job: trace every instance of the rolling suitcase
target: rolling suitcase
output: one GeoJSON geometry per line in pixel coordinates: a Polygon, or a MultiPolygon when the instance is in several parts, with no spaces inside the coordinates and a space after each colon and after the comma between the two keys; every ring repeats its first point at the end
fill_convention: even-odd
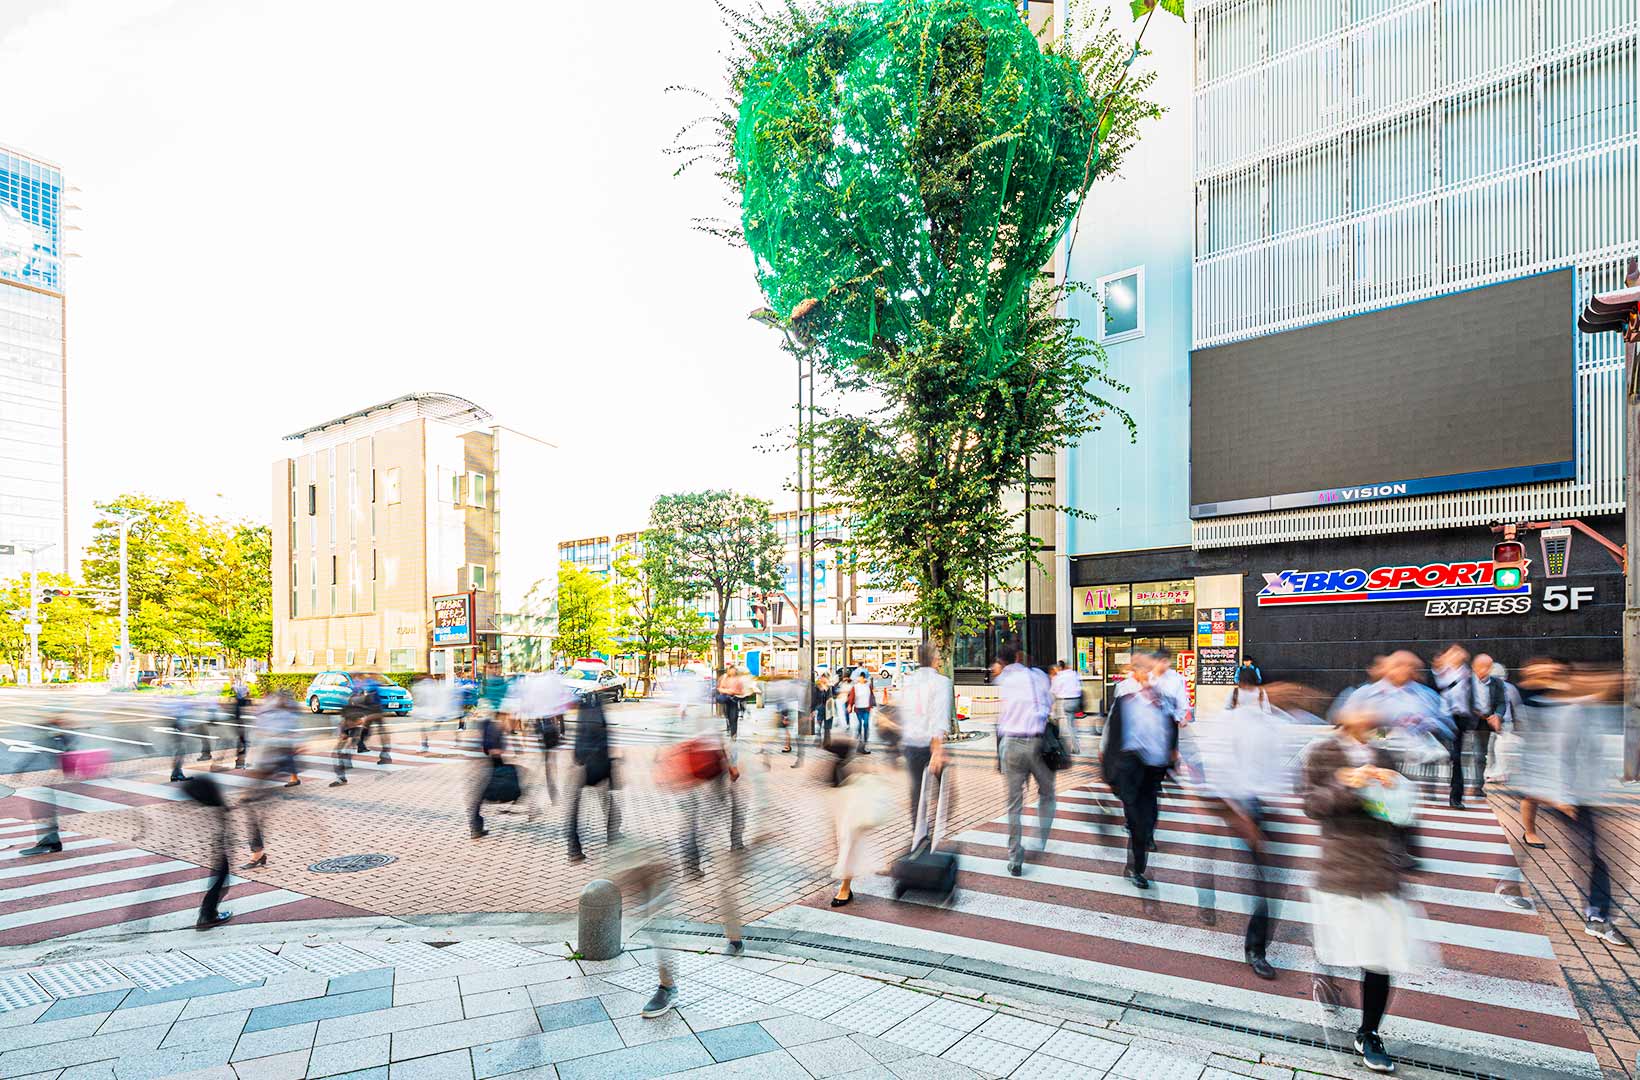
{"type": "Polygon", "coordinates": [[[928,894],[943,901],[955,890],[957,876],[957,856],[936,849],[944,833],[952,766],[948,765],[941,778],[932,835],[925,836],[926,804],[933,776],[925,771],[918,808],[918,825],[911,851],[903,858],[896,861],[891,870],[893,896],[897,901],[909,892],[928,894]]]}

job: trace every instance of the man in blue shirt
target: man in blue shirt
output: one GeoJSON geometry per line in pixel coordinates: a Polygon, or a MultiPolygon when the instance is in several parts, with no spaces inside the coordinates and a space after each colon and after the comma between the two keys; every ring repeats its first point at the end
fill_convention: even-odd
{"type": "Polygon", "coordinates": [[[1134,691],[1116,696],[1106,727],[1105,755],[1101,767],[1107,782],[1122,803],[1129,835],[1129,853],[1125,876],[1138,889],[1150,888],[1145,873],[1158,815],[1159,795],[1162,783],[1177,756],[1179,719],[1174,698],[1159,686],[1159,675],[1170,667],[1154,655],[1134,653],[1130,671],[1134,691]]]}
{"type": "Polygon", "coordinates": [[[1021,663],[1018,650],[1011,646],[1004,646],[997,655],[1003,668],[996,678],[1001,707],[996,730],[1006,787],[1009,825],[1009,873],[1018,877],[1022,872],[1024,852],[1021,821],[1026,777],[1034,778],[1038,793],[1037,815],[1042,849],[1046,848],[1056,807],[1053,774],[1042,758],[1041,737],[1048,719],[1049,703],[1045,678],[1039,688],[1037,678],[1021,663]]]}

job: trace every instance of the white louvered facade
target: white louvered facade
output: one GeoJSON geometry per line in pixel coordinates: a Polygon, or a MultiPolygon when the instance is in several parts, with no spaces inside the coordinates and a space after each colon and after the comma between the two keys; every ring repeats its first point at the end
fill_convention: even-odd
{"type": "MultiPolygon", "coordinates": [[[[1193,289],[1193,347],[1208,347],[1567,266],[1577,269],[1578,298],[1621,287],[1622,259],[1640,246],[1640,1],[1619,0],[1202,0],[1192,11],[1195,59],[1193,170],[1197,204],[1193,289]]],[[[1470,525],[1535,516],[1590,515],[1623,511],[1622,355],[1616,334],[1577,340],[1577,476],[1571,481],[1197,521],[1192,542],[1202,548],[1470,525]]]]}

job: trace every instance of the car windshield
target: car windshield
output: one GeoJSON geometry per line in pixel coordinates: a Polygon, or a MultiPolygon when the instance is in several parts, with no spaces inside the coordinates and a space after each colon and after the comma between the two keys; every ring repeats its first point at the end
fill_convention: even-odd
{"type": "Polygon", "coordinates": [[[566,670],[563,677],[567,679],[587,681],[595,681],[598,677],[596,673],[586,669],[576,668],[571,668],[566,670]]]}

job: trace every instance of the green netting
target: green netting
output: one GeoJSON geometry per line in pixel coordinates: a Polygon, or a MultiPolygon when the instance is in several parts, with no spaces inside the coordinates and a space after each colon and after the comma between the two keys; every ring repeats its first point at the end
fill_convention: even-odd
{"type": "Polygon", "coordinates": [[[873,353],[922,348],[938,337],[965,340],[966,362],[991,371],[1008,362],[1022,340],[1028,292],[1083,196],[1098,109],[1075,62],[1043,51],[1011,0],[879,0],[830,7],[816,27],[784,49],[750,66],[743,84],[735,151],[743,185],[743,226],[764,294],[783,316],[803,311],[802,327],[834,364],[860,361],[873,353]]]}

